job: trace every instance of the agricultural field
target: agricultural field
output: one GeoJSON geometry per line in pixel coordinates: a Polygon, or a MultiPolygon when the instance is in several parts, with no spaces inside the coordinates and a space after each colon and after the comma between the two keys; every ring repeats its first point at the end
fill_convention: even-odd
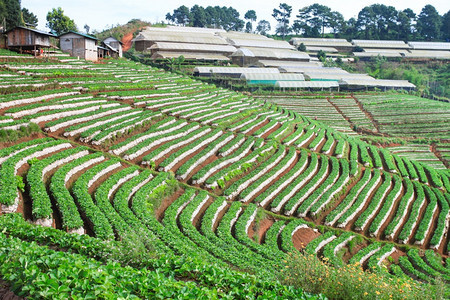
{"type": "Polygon", "coordinates": [[[393,136],[410,137],[420,138],[419,137],[441,140],[450,140],[450,117],[449,104],[446,102],[442,102],[409,95],[360,95],[355,97],[362,105],[364,109],[370,114],[378,125],[380,131],[393,136]]]}
{"type": "MultiPolygon", "coordinates": [[[[69,58],[47,61],[6,59],[0,69],[0,117],[0,245],[1,276],[22,295],[37,298],[94,297],[86,293],[83,282],[102,282],[104,295],[120,293],[121,297],[160,298],[254,298],[321,299],[298,288],[288,288],[280,282],[282,265],[289,253],[304,253],[328,262],[334,268],[357,264],[365,270],[397,279],[409,285],[449,283],[450,173],[363,142],[315,119],[312,111],[310,116],[277,104],[199,82],[183,76],[125,60],[109,60],[96,64],[69,58]],[[81,278],[70,290],[65,289],[51,268],[56,265],[67,278],[81,278]],[[38,274],[35,285],[19,288],[38,274]],[[27,264],[33,271],[28,273],[22,265],[27,264]]],[[[323,110],[336,112],[336,104],[320,99],[313,99],[323,110]]],[[[446,284],[443,292],[450,294],[446,284]]]]}
{"type": "Polygon", "coordinates": [[[432,167],[436,169],[446,169],[443,160],[446,161],[445,151],[445,147],[441,147],[437,146],[435,151],[442,157],[441,161],[433,150],[431,145],[423,144],[408,144],[406,145],[387,147],[389,151],[401,157],[405,157],[411,160],[415,160],[432,167]]]}

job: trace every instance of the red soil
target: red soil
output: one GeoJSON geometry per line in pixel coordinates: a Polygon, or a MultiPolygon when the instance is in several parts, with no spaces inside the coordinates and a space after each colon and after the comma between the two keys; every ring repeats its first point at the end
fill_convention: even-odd
{"type": "Polygon", "coordinates": [[[319,236],[320,236],[320,233],[315,231],[311,228],[302,228],[295,232],[295,233],[292,237],[293,244],[296,249],[300,250],[306,247],[307,244],[319,236]]]}
{"type": "Polygon", "coordinates": [[[123,44],[122,48],[124,52],[128,51],[132,46],[133,33],[129,32],[131,33],[128,33],[123,36],[121,41],[123,44]]]}

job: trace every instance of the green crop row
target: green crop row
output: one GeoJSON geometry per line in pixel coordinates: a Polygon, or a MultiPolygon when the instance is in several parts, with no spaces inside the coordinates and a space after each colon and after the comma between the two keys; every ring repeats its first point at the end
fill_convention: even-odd
{"type": "MultiPolygon", "coordinates": [[[[45,140],[39,140],[42,144],[36,143],[34,147],[28,148],[21,151],[16,152],[15,154],[4,161],[0,170],[0,203],[6,205],[13,205],[17,197],[18,193],[17,189],[16,166],[20,161],[34,154],[34,153],[38,153],[54,146],[62,145],[65,141],[45,140]]],[[[49,150],[47,154],[51,153],[49,150]]]]}
{"type": "Polygon", "coordinates": [[[345,192],[345,186],[349,181],[349,164],[347,160],[341,158],[340,162],[341,174],[334,184],[318,199],[318,201],[311,206],[310,210],[313,217],[317,217],[319,215],[331,205],[333,200],[338,197],[345,192]]]}
{"type": "Polygon", "coordinates": [[[69,230],[73,229],[77,229],[83,227],[83,222],[79,213],[78,209],[72,196],[66,186],[65,178],[68,172],[80,165],[94,159],[98,159],[102,157],[102,153],[95,153],[75,160],[65,165],[57,170],[54,174],[51,179],[50,186],[50,191],[52,195],[56,202],[57,207],[61,216],[63,228],[69,230]]]}
{"type": "Polygon", "coordinates": [[[369,228],[369,234],[376,234],[388,216],[392,211],[394,203],[402,187],[402,181],[400,177],[396,175],[393,175],[393,188],[386,197],[384,202],[381,208],[372,222],[369,228]]]}
{"type": "Polygon", "coordinates": [[[76,154],[88,149],[85,147],[79,147],[62,151],[42,160],[32,164],[27,174],[27,182],[29,189],[29,193],[32,203],[32,214],[35,219],[46,219],[51,218],[53,213],[51,200],[47,192],[46,185],[43,176],[43,172],[44,168],[53,163],[61,160],[63,164],[65,159],[67,159],[76,154]]]}

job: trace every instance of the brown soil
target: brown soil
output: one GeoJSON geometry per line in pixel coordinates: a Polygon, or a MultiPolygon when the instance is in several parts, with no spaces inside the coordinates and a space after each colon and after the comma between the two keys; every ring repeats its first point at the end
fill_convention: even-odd
{"type": "Polygon", "coordinates": [[[162,200],[160,206],[156,208],[156,206],[154,209],[154,213],[157,219],[161,222],[164,217],[165,210],[177,199],[184,193],[184,189],[180,188],[168,197],[162,200]]]}
{"type": "Polygon", "coordinates": [[[190,172],[185,181],[185,182],[189,182],[189,184],[192,184],[192,182],[190,182],[190,178],[195,174],[208,165],[212,163],[216,160],[218,159],[218,158],[215,154],[211,156],[203,162],[201,163],[190,172]]]}
{"type": "Polygon", "coordinates": [[[303,228],[298,230],[297,230],[293,236],[292,235],[292,240],[293,244],[296,249],[301,250],[306,247],[307,244],[319,236],[320,236],[320,232],[316,232],[311,228],[303,228]]]}
{"type": "Polygon", "coordinates": [[[377,132],[380,132],[378,125],[378,123],[374,118],[371,113],[364,109],[364,108],[361,102],[354,96],[351,97],[355,100],[355,101],[358,106],[362,112],[364,112],[367,117],[372,123],[375,128],[376,128],[377,132]]]}
{"type": "Polygon", "coordinates": [[[201,221],[207,209],[214,201],[215,200],[211,197],[209,197],[208,201],[203,205],[199,212],[194,219],[192,223],[198,230],[201,226],[201,221]]]}
{"type": "Polygon", "coordinates": [[[267,119],[259,125],[255,127],[252,127],[254,128],[245,135],[251,136],[251,134],[252,136],[254,132],[255,132],[264,126],[268,124],[266,123],[269,123],[269,120],[267,119]]]}
{"type": "Polygon", "coordinates": [[[426,248],[428,248],[432,237],[434,234],[435,230],[437,227],[438,220],[439,216],[440,209],[437,209],[435,213],[432,218],[432,221],[428,235],[425,238],[423,246],[426,248]]]}
{"type": "Polygon", "coordinates": [[[26,299],[16,295],[15,293],[10,290],[10,288],[9,284],[5,281],[1,279],[0,280],[0,299],[7,300],[17,300],[26,299]]]}
{"type": "Polygon", "coordinates": [[[330,205],[328,209],[324,211],[318,216],[315,219],[316,224],[321,224],[325,219],[328,214],[338,206],[347,195],[350,190],[357,184],[361,178],[363,173],[364,173],[364,166],[356,178],[355,177],[351,178],[350,184],[345,188],[346,192],[342,194],[340,198],[334,201],[333,205],[330,205]]]}
{"type": "MultiPolygon", "coordinates": [[[[277,182],[287,173],[297,164],[298,160],[298,154],[295,159],[291,165],[282,173],[272,181],[259,189],[257,193],[247,202],[251,203],[255,199],[261,194],[274,183],[277,182]]],[[[272,171],[270,170],[266,171],[268,172],[272,171]]],[[[276,167],[275,165],[274,167],[276,167]]]]}
{"type": "Polygon", "coordinates": [[[23,143],[28,141],[38,139],[47,137],[42,133],[40,132],[36,133],[35,133],[30,136],[25,137],[21,138],[16,141],[12,142],[1,142],[0,145],[0,149],[1,149],[13,146],[17,144],[23,143]]]}
{"type": "Polygon", "coordinates": [[[354,255],[364,248],[368,246],[369,245],[365,242],[358,244],[353,247],[351,252],[347,246],[348,250],[348,251],[345,252],[343,257],[343,261],[347,263],[354,255]]]}
{"type": "Polygon", "coordinates": [[[281,127],[281,125],[279,122],[274,128],[270,130],[263,134],[262,138],[266,138],[265,139],[271,134],[277,130],[281,127]]]}
{"type": "MultiPolygon", "coordinates": [[[[424,215],[427,207],[429,204],[430,203],[426,200],[425,199],[425,203],[419,212],[417,219],[417,221],[413,229],[409,240],[409,244],[411,244],[415,241],[414,237],[421,221],[422,221],[424,215]]],[[[402,229],[401,227],[400,232],[402,229]]]]}
{"type": "MultiPolygon", "coordinates": [[[[274,223],[275,222],[273,218],[269,216],[259,222],[257,231],[258,239],[259,243],[263,243],[267,231],[274,223]]],[[[252,238],[252,237],[254,234],[253,235],[249,237],[252,238]]]]}
{"type": "Polygon", "coordinates": [[[406,254],[406,253],[396,248],[396,250],[390,255],[394,260],[395,264],[398,264],[399,257],[407,255],[406,254]]]}
{"type": "Polygon", "coordinates": [[[129,32],[131,33],[128,33],[123,36],[121,41],[123,44],[122,48],[124,52],[128,51],[132,46],[133,33],[129,32]]]}
{"type": "Polygon", "coordinates": [[[221,221],[224,215],[225,215],[229,208],[229,206],[227,206],[221,210],[217,217],[216,222],[216,223],[212,225],[212,231],[214,231],[215,232],[221,221]]]}
{"type": "Polygon", "coordinates": [[[126,168],[122,165],[122,166],[118,168],[113,170],[113,171],[106,174],[99,178],[93,185],[89,187],[88,193],[92,195],[92,196],[99,186],[111,176],[116,173],[126,168]]]}
{"type": "Polygon", "coordinates": [[[359,213],[357,213],[355,217],[351,220],[345,228],[345,230],[350,231],[353,226],[354,223],[367,208],[371,202],[373,197],[376,193],[380,186],[383,182],[383,178],[378,184],[376,188],[372,191],[372,193],[367,196],[366,199],[367,199],[364,204],[363,208],[361,209],[359,213]]]}
{"type": "Polygon", "coordinates": [[[394,205],[390,212],[389,216],[388,217],[384,223],[382,224],[381,225],[379,232],[379,236],[380,238],[384,237],[384,231],[391,222],[392,220],[395,216],[397,212],[398,207],[405,193],[405,189],[403,187],[402,190],[399,196],[394,201],[394,205]]]}

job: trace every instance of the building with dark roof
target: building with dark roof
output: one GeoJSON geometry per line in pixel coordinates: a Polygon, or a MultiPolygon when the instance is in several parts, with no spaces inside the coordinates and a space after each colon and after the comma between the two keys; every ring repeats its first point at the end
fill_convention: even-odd
{"type": "Polygon", "coordinates": [[[51,47],[50,37],[57,37],[50,33],[34,29],[21,26],[17,26],[5,32],[6,36],[6,48],[21,52],[25,51],[29,52],[32,51],[36,55],[40,53],[42,49],[51,47]]]}

